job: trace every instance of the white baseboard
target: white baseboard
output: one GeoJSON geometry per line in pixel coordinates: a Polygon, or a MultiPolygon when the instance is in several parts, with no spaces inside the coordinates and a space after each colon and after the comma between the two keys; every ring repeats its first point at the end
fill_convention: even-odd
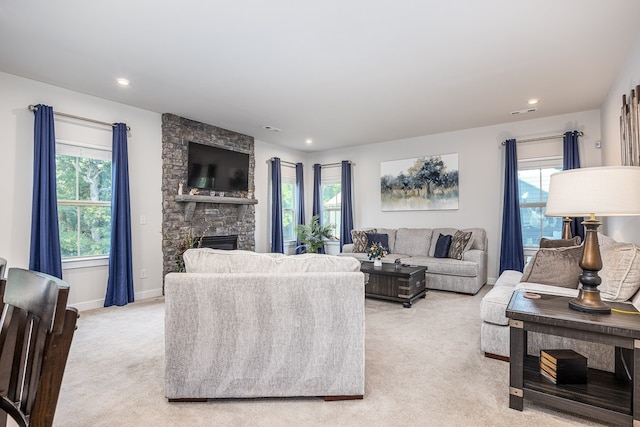
{"type": "MultiPolygon", "coordinates": [[[[68,305],[74,307],[80,312],[104,307],[104,299],[95,300],[73,303],[68,305]]],[[[136,301],[162,296],[162,288],[155,289],[141,292],[136,292],[134,295],[136,301]]]]}

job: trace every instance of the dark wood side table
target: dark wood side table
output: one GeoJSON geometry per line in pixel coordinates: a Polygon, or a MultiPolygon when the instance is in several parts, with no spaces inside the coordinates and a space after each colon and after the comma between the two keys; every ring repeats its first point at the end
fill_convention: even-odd
{"type": "MultiPolygon", "coordinates": [[[[640,315],[616,313],[604,314],[591,314],[573,310],[568,307],[569,298],[542,294],[540,299],[529,299],[524,297],[524,291],[515,291],[506,311],[510,327],[510,372],[509,405],[512,409],[523,410],[524,399],[538,402],[562,410],[571,411],[585,416],[620,425],[640,426],[640,315]],[[615,346],[615,373],[589,369],[587,384],[555,385],[545,380],[539,373],[538,357],[527,355],[527,332],[535,332],[572,338],[615,346]],[[626,369],[630,373],[631,381],[627,378],[626,369]]],[[[631,311],[637,311],[630,303],[607,303],[613,307],[631,311]]]]}
{"type": "Polygon", "coordinates": [[[372,262],[365,261],[361,263],[361,271],[367,275],[365,281],[365,296],[399,302],[403,302],[403,307],[410,308],[414,300],[420,297],[424,298],[426,294],[425,273],[428,267],[422,266],[397,266],[392,263],[385,263],[380,267],[374,267],[372,262]]]}

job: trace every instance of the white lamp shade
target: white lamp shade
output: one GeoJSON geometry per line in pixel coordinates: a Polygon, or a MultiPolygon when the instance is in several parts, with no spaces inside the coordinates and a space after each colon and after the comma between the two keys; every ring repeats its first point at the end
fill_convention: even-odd
{"type": "Polygon", "coordinates": [[[551,175],[545,215],[552,216],[585,217],[590,215],[601,216],[617,216],[640,215],[640,167],[626,166],[609,166],[605,167],[582,168],[563,171],[551,175]]]}

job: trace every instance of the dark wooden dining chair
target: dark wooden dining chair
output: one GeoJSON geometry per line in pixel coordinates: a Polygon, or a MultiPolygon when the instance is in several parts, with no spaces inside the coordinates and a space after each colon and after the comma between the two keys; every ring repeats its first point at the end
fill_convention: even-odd
{"type": "Polygon", "coordinates": [[[2,258],[0,258],[0,279],[3,279],[7,263],[6,259],[2,258]]]}
{"type": "Polygon", "coordinates": [[[52,425],[65,366],[78,316],[77,309],[66,306],[68,297],[69,287],[63,280],[44,274],[17,268],[10,268],[6,279],[0,279],[0,306],[2,313],[0,320],[0,426],[4,426],[8,415],[20,426],[43,427],[52,425]]]}

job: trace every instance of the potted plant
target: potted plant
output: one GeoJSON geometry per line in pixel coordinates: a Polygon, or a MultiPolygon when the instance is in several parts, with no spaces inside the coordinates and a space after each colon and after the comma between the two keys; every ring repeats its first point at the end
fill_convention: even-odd
{"type": "Polygon", "coordinates": [[[335,227],[333,224],[321,225],[320,222],[319,215],[313,215],[310,225],[296,225],[296,232],[298,239],[301,243],[301,245],[307,253],[318,253],[319,249],[323,247],[326,239],[335,239],[333,234],[335,227]]]}

